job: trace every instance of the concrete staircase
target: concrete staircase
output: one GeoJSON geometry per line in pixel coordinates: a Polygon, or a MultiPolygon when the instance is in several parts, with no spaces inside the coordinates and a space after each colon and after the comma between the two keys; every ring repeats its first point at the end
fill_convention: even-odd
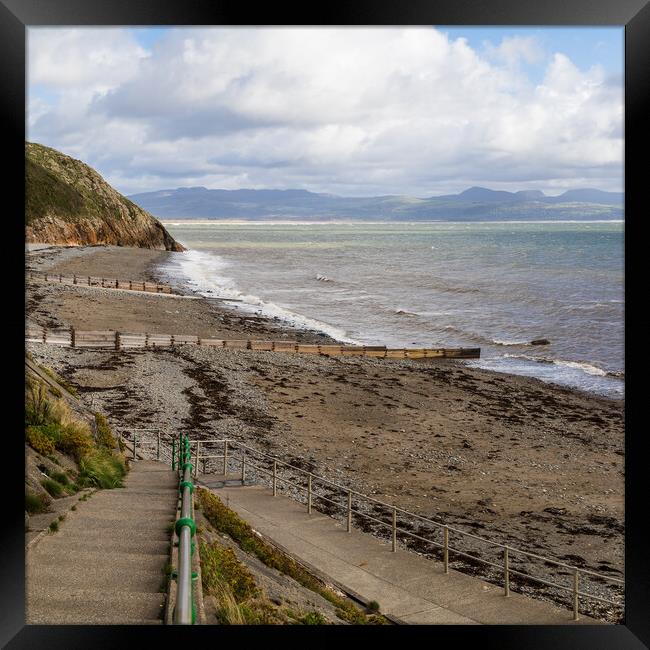
{"type": "Polygon", "coordinates": [[[78,503],[76,511],[68,513],[58,532],[47,534],[26,553],[26,619],[28,624],[102,624],[162,624],[165,594],[161,589],[165,582],[164,568],[169,561],[171,533],[169,527],[175,518],[178,495],[178,476],[164,463],[143,460],[133,462],[123,488],[98,491],[87,501],[78,503]]]}

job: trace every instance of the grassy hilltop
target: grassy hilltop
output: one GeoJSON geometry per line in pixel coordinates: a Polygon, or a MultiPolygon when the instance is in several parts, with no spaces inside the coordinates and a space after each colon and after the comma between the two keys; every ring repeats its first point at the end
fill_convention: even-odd
{"type": "Polygon", "coordinates": [[[27,242],[79,245],[107,244],[176,251],[185,250],[171,236],[157,219],[115,190],[91,167],[56,150],[36,143],[25,143],[26,190],[25,213],[27,242]]]}

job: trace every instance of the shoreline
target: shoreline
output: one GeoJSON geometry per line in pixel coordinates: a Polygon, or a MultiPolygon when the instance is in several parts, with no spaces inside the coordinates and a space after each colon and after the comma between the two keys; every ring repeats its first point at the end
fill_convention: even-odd
{"type": "MultiPolygon", "coordinates": [[[[71,246],[52,244],[26,244],[27,255],[51,251],[52,255],[49,265],[46,260],[42,270],[54,267],[66,269],[71,273],[84,268],[84,263],[81,259],[78,264],[71,261],[104,250],[108,255],[108,263],[97,266],[97,260],[92,260],[96,271],[90,275],[104,275],[108,278],[116,277],[112,263],[111,252],[123,250],[140,251],[136,255],[143,256],[146,260],[138,260],[133,264],[127,264],[125,271],[131,270],[140,273],[139,279],[171,285],[175,293],[199,298],[198,302],[210,303],[210,308],[227,321],[240,319],[244,321],[252,321],[261,326],[261,332],[265,331],[265,325],[269,327],[272,333],[280,333],[281,338],[289,338],[293,333],[296,341],[308,343],[332,343],[348,344],[349,340],[337,338],[322,330],[293,324],[282,318],[253,313],[254,305],[249,305],[251,311],[241,310],[219,297],[213,301],[190,287],[179,277],[165,272],[164,266],[171,256],[182,254],[166,251],[105,245],[89,246],[71,246]]],[[[434,363],[452,363],[471,370],[489,375],[503,376],[515,380],[526,379],[548,386],[593,398],[608,400],[625,405],[625,396],[606,394],[563,383],[549,379],[543,379],[535,375],[511,372],[481,366],[482,360],[469,362],[461,360],[438,360],[434,363]]],[[[204,332],[186,331],[164,331],[158,328],[150,333],[197,335],[204,336],[204,332]]],[[[558,360],[541,360],[529,359],[529,361],[545,365],[561,365],[566,362],[558,360]]],[[[624,377],[614,373],[606,372],[606,376],[624,381],[624,377]]]]}
{"type": "MultiPolygon", "coordinates": [[[[157,427],[166,437],[185,429],[198,438],[229,437],[292,460],[320,475],[413,512],[441,518],[470,532],[615,577],[624,575],[624,400],[595,395],[532,378],[469,367],[463,361],[316,357],[309,355],[183,347],[174,349],[113,351],[64,348],[31,342],[27,347],[37,361],[49,366],[76,388],[83,399],[105,412],[114,428],[157,427]]],[[[28,283],[28,318],[42,325],[50,320],[80,329],[118,329],[232,338],[259,337],[323,340],[317,332],[297,332],[267,319],[238,314],[204,300],[166,300],[114,290],[28,283]]],[[[170,252],[95,246],[91,250],[35,252],[31,264],[39,257],[56,272],[101,275],[118,268],[125,273],[155,274],[170,252]]]]}

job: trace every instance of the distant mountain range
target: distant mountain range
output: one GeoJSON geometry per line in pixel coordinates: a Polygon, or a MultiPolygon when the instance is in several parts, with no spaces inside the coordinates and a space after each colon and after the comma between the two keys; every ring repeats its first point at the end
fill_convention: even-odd
{"type": "Polygon", "coordinates": [[[392,195],[372,197],[344,197],[301,190],[211,190],[204,187],[188,187],[129,195],[132,201],[159,218],[190,219],[260,219],[264,220],[289,219],[304,220],[345,219],[399,221],[437,220],[450,221],[499,220],[601,220],[622,219],[624,212],[624,194],[594,189],[581,189],[569,190],[558,196],[547,196],[539,190],[525,190],[516,192],[498,191],[480,187],[472,187],[458,194],[420,198],[392,195]]]}

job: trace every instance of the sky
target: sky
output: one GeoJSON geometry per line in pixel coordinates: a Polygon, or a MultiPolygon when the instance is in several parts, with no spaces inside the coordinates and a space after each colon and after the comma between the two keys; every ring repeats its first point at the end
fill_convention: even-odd
{"type": "Polygon", "coordinates": [[[423,197],[458,192],[475,185],[504,190],[539,189],[551,195],[575,188],[592,187],[609,191],[623,191],[624,39],[623,27],[438,27],[245,28],[187,27],[160,28],[96,27],[71,28],[29,27],[27,34],[27,140],[53,147],[92,166],[120,192],[127,194],[191,186],[226,189],[299,189],[349,196],[397,194],[423,197]]]}

